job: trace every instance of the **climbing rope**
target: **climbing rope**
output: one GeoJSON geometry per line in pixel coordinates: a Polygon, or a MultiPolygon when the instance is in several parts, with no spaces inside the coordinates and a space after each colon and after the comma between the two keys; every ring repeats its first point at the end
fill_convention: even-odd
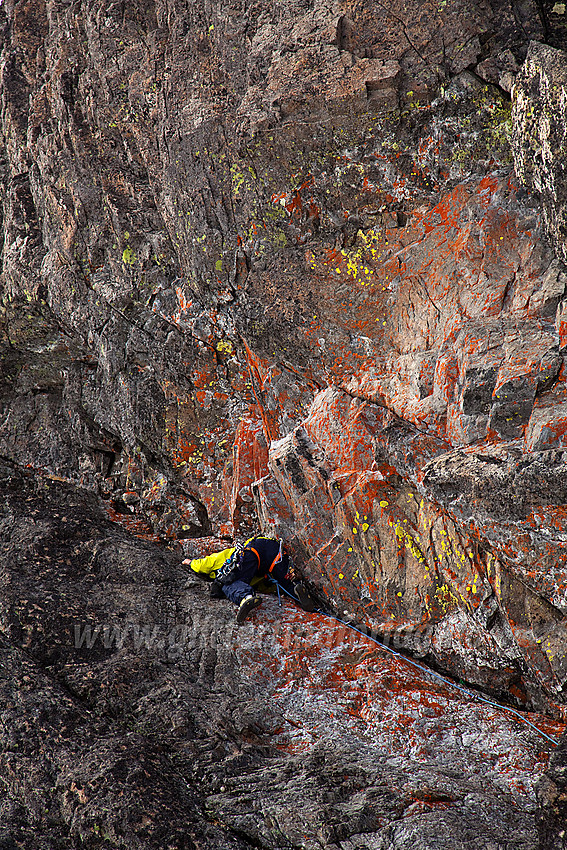
{"type": "MultiPolygon", "coordinates": [[[[510,707],[497,702],[479,694],[479,693],[462,686],[396,650],[351,623],[321,609],[316,609],[311,613],[318,613],[343,625],[355,632],[369,639],[392,655],[404,661],[408,664],[460,692],[499,710],[503,710],[515,716],[541,736],[546,739],[554,746],[559,746],[560,741],[540,729],[520,712],[510,707]]],[[[299,604],[298,598],[281,586],[276,580],[272,579],[277,587],[279,604],[281,608],[280,590],[299,604]]]]}

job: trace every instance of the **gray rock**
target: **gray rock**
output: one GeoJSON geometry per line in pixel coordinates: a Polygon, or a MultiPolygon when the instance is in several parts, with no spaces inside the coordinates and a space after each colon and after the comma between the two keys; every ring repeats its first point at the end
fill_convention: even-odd
{"type": "Polygon", "coordinates": [[[567,56],[564,51],[533,41],[530,46],[526,60],[515,82],[513,92],[513,111],[514,127],[512,142],[516,172],[524,184],[540,193],[547,230],[558,256],[563,262],[567,262],[567,203],[565,184],[566,117],[565,96],[567,89],[567,56]]]}
{"type": "Polygon", "coordinates": [[[516,717],[455,690],[337,623],[266,596],[253,618],[238,628],[230,602],[210,601],[204,589],[186,585],[186,568],[176,567],[172,554],[128,535],[105,518],[92,495],[64,484],[23,475],[4,465],[1,470],[4,497],[0,527],[2,603],[0,610],[2,673],[0,756],[4,788],[1,840],[31,847],[54,846],[188,847],[192,843],[213,848],[338,846],[342,848],[467,847],[536,847],[535,784],[544,771],[550,746],[516,717]]]}

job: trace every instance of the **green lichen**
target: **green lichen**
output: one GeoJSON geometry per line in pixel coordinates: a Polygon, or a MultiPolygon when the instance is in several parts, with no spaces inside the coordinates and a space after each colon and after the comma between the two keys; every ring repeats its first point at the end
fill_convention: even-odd
{"type": "Polygon", "coordinates": [[[235,162],[230,166],[230,172],[233,198],[237,198],[242,194],[253,191],[257,179],[257,175],[253,167],[247,164],[242,164],[235,162]]]}
{"type": "Polygon", "coordinates": [[[122,261],[125,265],[129,266],[133,266],[136,261],[136,257],[135,253],[131,247],[127,246],[124,250],[122,254],[122,261]]]}
{"type": "MultiPolygon", "coordinates": [[[[483,86],[475,91],[469,101],[468,112],[460,115],[457,119],[453,119],[459,137],[446,157],[447,164],[458,164],[464,172],[476,160],[486,160],[494,157],[504,164],[511,164],[512,158],[510,141],[512,130],[511,103],[501,98],[491,86],[483,86]]],[[[452,94],[448,97],[453,99],[457,96],[452,94]]]]}
{"type": "Polygon", "coordinates": [[[279,250],[286,248],[288,244],[288,240],[285,234],[281,231],[274,231],[271,235],[270,240],[269,240],[274,249],[279,250]]]}

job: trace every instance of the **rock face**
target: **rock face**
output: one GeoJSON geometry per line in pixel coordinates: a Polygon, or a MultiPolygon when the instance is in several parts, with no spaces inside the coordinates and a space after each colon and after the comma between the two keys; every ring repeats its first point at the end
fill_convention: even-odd
{"type": "Polygon", "coordinates": [[[526,60],[515,82],[513,113],[514,123],[513,145],[516,171],[523,183],[540,194],[547,230],[557,254],[563,261],[567,261],[567,204],[565,180],[565,150],[567,119],[564,95],[567,85],[567,70],[563,52],[534,41],[530,46],[526,60]]]}
{"type": "MultiPolygon", "coordinates": [[[[237,628],[231,603],[211,601],[198,579],[190,579],[162,547],[140,541],[107,520],[90,492],[2,466],[1,525],[1,772],[4,789],[0,835],[5,847],[252,848],[327,847],[348,850],[380,847],[457,848],[487,847],[533,848],[537,842],[535,780],[547,764],[552,744],[514,717],[452,689],[336,623],[266,597],[254,620],[237,628]]],[[[530,717],[553,738],[561,728],[541,717],[530,717]]]]}
{"type": "MultiPolygon", "coordinates": [[[[173,0],[104,3],[100,0],[7,0],[1,5],[2,247],[0,346],[0,455],[22,474],[65,481],[88,514],[100,497],[108,517],[147,542],[166,544],[160,576],[178,576],[171,564],[261,528],[283,536],[323,605],[426,663],[513,706],[567,721],[566,393],[565,102],[564,4],[512,0],[361,3],[198,4],[173,0]]],[[[276,847],[279,828],[290,846],[301,846],[300,816],[291,823],[277,810],[266,828],[244,807],[220,836],[190,840],[276,847]]],[[[370,847],[405,847],[414,834],[366,828],[361,824],[308,839],[329,846],[370,847]]],[[[560,841],[560,797],[543,790],[541,841],[560,841]]],[[[5,645],[13,671],[26,647],[9,611],[16,603],[7,578],[5,645]]],[[[88,581],[77,551],[59,565],[78,586],[70,611],[86,606],[88,581]]],[[[126,814],[115,815],[111,841],[119,842],[118,822],[132,847],[145,838],[126,814]]],[[[53,836],[88,834],[65,808],[56,816],[53,836]]],[[[389,830],[399,812],[378,775],[362,781],[384,797],[389,830]]],[[[174,781],[163,783],[162,813],[201,796],[169,797],[174,781]]],[[[72,689],[78,661],[73,653],[68,668],[56,667],[59,686],[72,689]]],[[[169,596],[161,589],[140,590],[141,609],[169,596]]],[[[150,776],[162,770],[158,748],[146,756],[150,776]]],[[[119,535],[97,515],[91,534],[119,535]]],[[[22,504],[8,512],[6,535],[17,523],[22,504]]],[[[447,821],[451,846],[466,835],[447,821]]],[[[59,697],[44,684],[51,717],[59,697]]],[[[135,705],[136,676],[122,688],[135,705]]],[[[176,683],[163,699],[174,715],[176,683]]],[[[297,810],[290,781],[281,797],[297,810]]],[[[380,670],[364,670],[370,689],[380,670]]],[[[96,616],[111,616],[115,596],[96,616]]],[[[56,664],[36,651],[34,664],[56,664]]],[[[49,524],[46,542],[60,534],[49,524]]]]}
{"type": "Polygon", "coordinates": [[[562,745],[558,748],[553,757],[550,768],[539,784],[537,790],[537,796],[539,804],[538,818],[540,847],[551,850],[561,850],[565,845],[565,825],[567,816],[566,805],[567,796],[566,791],[567,755],[564,740],[562,745]]]}

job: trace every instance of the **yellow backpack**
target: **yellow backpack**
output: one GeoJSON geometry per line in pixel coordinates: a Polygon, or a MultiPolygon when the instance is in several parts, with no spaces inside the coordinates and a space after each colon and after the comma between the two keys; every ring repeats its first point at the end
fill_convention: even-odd
{"type": "Polygon", "coordinates": [[[190,567],[194,572],[207,576],[211,579],[215,579],[216,573],[237,549],[233,547],[205,556],[204,558],[191,560],[190,567]]]}

